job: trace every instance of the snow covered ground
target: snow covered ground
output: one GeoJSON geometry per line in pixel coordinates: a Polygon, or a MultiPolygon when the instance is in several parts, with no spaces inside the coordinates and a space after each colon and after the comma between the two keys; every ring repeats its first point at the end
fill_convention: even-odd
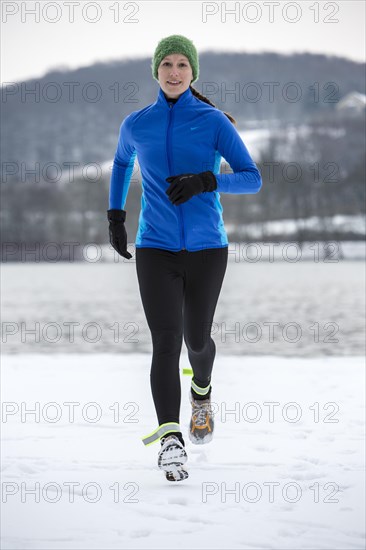
{"type": "MultiPolygon", "coordinates": [[[[214,369],[213,391],[216,425],[214,441],[202,447],[192,445],[186,436],[190,412],[188,398],[190,377],[182,376],[181,425],[187,444],[189,479],[180,483],[169,483],[156,465],[159,443],[144,447],[140,439],[157,426],[149,384],[150,354],[20,354],[2,356],[2,549],[9,549],[238,549],[360,549],[365,547],[364,498],[364,358],[356,356],[350,357],[294,358],[217,355],[214,369]],[[36,414],[25,414],[27,409],[35,409],[36,414]]],[[[188,366],[187,355],[182,352],[180,368],[188,366]]]]}
{"type": "MultiPolygon", "coordinates": [[[[308,218],[288,219],[257,223],[241,224],[243,225],[226,224],[226,229],[229,235],[232,231],[236,231],[239,235],[243,235],[247,238],[256,239],[260,239],[264,233],[269,234],[273,237],[277,235],[285,235],[289,238],[296,236],[299,229],[317,231],[321,232],[327,230],[330,234],[337,230],[341,236],[350,232],[364,236],[366,233],[366,220],[364,215],[354,215],[350,216],[340,215],[322,217],[314,216],[308,218]]],[[[338,246],[349,250],[351,244],[355,245],[360,249],[364,248],[364,242],[341,241],[338,246]]]]}

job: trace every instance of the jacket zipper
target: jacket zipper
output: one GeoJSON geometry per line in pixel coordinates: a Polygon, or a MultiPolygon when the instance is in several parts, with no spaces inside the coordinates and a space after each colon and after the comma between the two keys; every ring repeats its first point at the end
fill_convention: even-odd
{"type": "MultiPolygon", "coordinates": [[[[170,131],[172,124],[172,118],[173,112],[172,110],[173,104],[169,102],[169,119],[167,133],[167,154],[169,173],[171,175],[175,175],[172,171],[170,160],[172,155],[171,154],[171,136],[170,138],[171,131],[170,131]]],[[[182,228],[181,237],[181,249],[185,250],[185,241],[184,226],[182,210],[182,205],[178,205],[180,219],[181,221],[181,230],[182,228]],[[184,246],[182,248],[182,242],[184,246]]]]}

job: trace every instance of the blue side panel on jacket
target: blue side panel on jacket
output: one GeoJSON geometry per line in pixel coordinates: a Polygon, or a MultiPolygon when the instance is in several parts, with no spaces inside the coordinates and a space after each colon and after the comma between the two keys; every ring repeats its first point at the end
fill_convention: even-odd
{"type": "Polygon", "coordinates": [[[185,249],[189,251],[229,246],[223,219],[223,209],[220,199],[220,193],[243,194],[257,193],[263,184],[260,173],[235,127],[223,112],[196,98],[188,88],[174,104],[168,102],[160,87],[156,102],[127,116],[121,125],[117,149],[115,154],[110,185],[109,209],[124,209],[135,161],[137,155],[142,177],[141,209],[135,243],[135,247],[155,247],[175,251],[185,249]],[[168,186],[167,177],[184,173],[199,173],[210,169],[217,178],[217,189],[212,192],[202,193],[177,206],[170,202],[166,193],[168,186]],[[219,174],[222,157],[226,160],[234,173],[219,174]]]}

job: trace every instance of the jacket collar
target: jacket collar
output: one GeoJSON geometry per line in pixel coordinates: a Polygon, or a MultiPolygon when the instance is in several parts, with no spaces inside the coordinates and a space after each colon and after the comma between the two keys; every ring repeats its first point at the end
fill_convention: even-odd
{"type": "MultiPolygon", "coordinates": [[[[180,95],[177,101],[173,104],[175,109],[176,108],[180,108],[182,106],[188,105],[194,101],[194,96],[190,88],[188,88],[185,92],[180,95]]],[[[167,100],[161,87],[159,87],[159,90],[157,99],[156,103],[160,106],[164,107],[168,109],[170,108],[169,105],[168,100],[167,100]]]]}

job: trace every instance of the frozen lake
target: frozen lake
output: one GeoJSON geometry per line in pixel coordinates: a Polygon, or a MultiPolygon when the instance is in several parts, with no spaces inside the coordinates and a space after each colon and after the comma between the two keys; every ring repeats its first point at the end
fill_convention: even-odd
{"type": "MultiPolygon", "coordinates": [[[[363,355],[365,350],[364,340],[365,320],[365,265],[363,261],[340,260],[332,263],[321,261],[302,261],[294,263],[287,261],[264,261],[253,263],[230,257],[212,328],[212,336],[215,341],[218,354],[243,355],[266,355],[308,357],[320,356],[363,355]]],[[[61,263],[8,263],[2,265],[2,339],[3,353],[151,353],[151,340],[139,292],[134,258],[116,263],[101,262],[61,263]]],[[[186,353],[184,341],[181,354],[186,353]]]]}

